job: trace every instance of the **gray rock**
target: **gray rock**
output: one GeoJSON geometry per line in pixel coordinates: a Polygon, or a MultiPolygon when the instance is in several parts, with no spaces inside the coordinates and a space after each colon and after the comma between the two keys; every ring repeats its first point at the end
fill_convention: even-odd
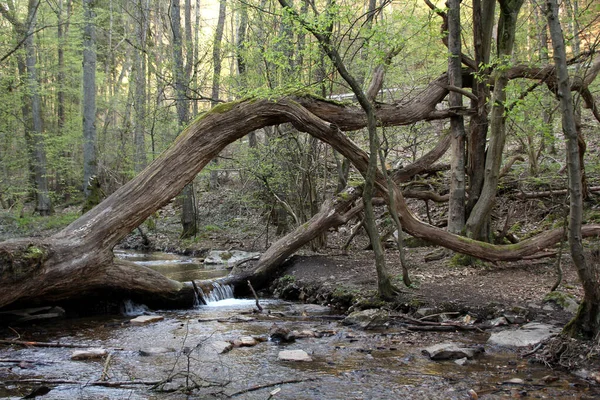
{"type": "Polygon", "coordinates": [[[251,336],[243,336],[239,338],[240,346],[243,347],[251,347],[256,346],[259,342],[258,340],[251,336]]]}
{"type": "Polygon", "coordinates": [[[488,340],[488,343],[500,346],[511,347],[523,347],[535,345],[542,341],[554,336],[560,332],[560,328],[550,325],[533,322],[525,325],[515,330],[509,330],[493,333],[488,340]]]}
{"type": "Polygon", "coordinates": [[[500,317],[489,321],[490,326],[495,327],[499,326],[503,326],[508,325],[508,322],[505,317],[500,317]]]}
{"type": "Polygon", "coordinates": [[[332,309],[328,306],[324,306],[316,304],[303,304],[294,307],[297,312],[301,314],[315,315],[330,314],[332,309]]]}
{"type": "Polygon", "coordinates": [[[308,362],[312,361],[312,358],[303,350],[283,350],[285,351],[280,351],[278,355],[278,359],[282,361],[304,361],[308,362]]]}
{"type": "Polygon", "coordinates": [[[277,324],[273,324],[269,331],[269,340],[278,343],[283,342],[283,343],[295,341],[295,337],[290,330],[286,327],[277,324]]]}
{"type": "MultiPolygon", "coordinates": [[[[574,314],[578,311],[579,305],[573,296],[567,293],[557,291],[553,291],[555,292],[548,293],[543,300],[545,304],[549,304],[557,306],[558,308],[574,314]]],[[[543,308],[546,309],[546,307],[543,308]]]]}
{"type": "Polygon", "coordinates": [[[98,359],[108,355],[108,351],[106,349],[98,348],[90,348],[85,350],[77,350],[72,352],[71,359],[74,360],[79,360],[98,359]]]}
{"type": "Polygon", "coordinates": [[[354,312],[347,316],[342,322],[346,325],[356,325],[363,329],[374,329],[383,327],[387,327],[389,323],[389,315],[388,311],[384,310],[376,309],[366,309],[368,310],[358,311],[354,312]]]}
{"type": "Polygon", "coordinates": [[[159,315],[142,315],[130,320],[130,323],[136,325],[142,325],[150,323],[159,321],[164,320],[164,317],[159,315]]]}
{"type": "Polygon", "coordinates": [[[222,251],[214,250],[209,252],[208,256],[204,260],[204,264],[212,264],[233,265],[241,261],[261,256],[259,252],[248,252],[237,250],[222,251]]]}
{"type": "Polygon", "coordinates": [[[462,366],[466,364],[468,360],[468,358],[464,357],[463,358],[457,359],[453,362],[456,364],[462,366]]]}
{"type": "Polygon", "coordinates": [[[433,360],[454,360],[464,358],[472,358],[476,355],[484,351],[483,347],[479,346],[475,347],[465,347],[455,343],[443,343],[427,347],[421,352],[433,360]]]}
{"type": "Polygon", "coordinates": [[[504,317],[510,324],[522,324],[526,322],[527,322],[527,320],[525,316],[513,313],[506,313],[505,312],[504,317]]]}
{"type": "Polygon", "coordinates": [[[148,348],[139,350],[139,354],[142,356],[151,356],[168,353],[175,352],[175,348],[157,347],[150,347],[152,348],[148,348]]]}
{"type": "Polygon", "coordinates": [[[223,354],[228,352],[233,348],[233,344],[229,342],[223,341],[210,342],[209,347],[212,349],[217,353],[219,354],[223,354]]]}

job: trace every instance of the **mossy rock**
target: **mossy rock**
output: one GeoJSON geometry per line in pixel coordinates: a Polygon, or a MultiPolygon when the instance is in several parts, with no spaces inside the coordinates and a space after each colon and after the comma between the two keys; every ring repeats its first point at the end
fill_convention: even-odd
{"type": "Polygon", "coordinates": [[[573,295],[564,292],[556,291],[552,291],[545,296],[543,300],[544,303],[552,302],[562,309],[568,311],[572,313],[576,313],[579,307],[578,303],[573,295]]]}

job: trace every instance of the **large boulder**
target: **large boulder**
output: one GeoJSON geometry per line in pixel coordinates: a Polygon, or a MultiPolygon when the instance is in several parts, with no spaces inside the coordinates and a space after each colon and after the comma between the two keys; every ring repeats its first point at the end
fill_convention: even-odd
{"type": "Polygon", "coordinates": [[[507,330],[493,333],[488,340],[488,343],[495,345],[507,347],[522,347],[533,346],[547,339],[560,333],[560,328],[552,325],[544,324],[535,322],[531,322],[515,330],[507,330]]]}

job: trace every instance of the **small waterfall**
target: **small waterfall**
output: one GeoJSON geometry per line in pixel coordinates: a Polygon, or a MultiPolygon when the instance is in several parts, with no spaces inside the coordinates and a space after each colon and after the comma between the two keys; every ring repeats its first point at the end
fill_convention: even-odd
{"type": "Polygon", "coordinates": [[[230,285],[222,285],[215,281],[212,285],[213,287],[209,294],[204,294],[204,299],[207,304],[223,300],[228,299],[234,298],[233,287],[230,285]]]}
{"type": "Polygon", "coordinates": [[[142,304],[135,304],[132,300],[126,299],[123,303],[120,308],[123,315],[128,316],[137,316],[142,315],[150,311],[146,305],[142,304]]]}

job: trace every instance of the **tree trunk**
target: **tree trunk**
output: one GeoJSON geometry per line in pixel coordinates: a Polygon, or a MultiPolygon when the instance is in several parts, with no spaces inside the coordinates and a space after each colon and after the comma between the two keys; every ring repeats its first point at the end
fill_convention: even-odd
{"type": "Polygon", "coordinates": [[[501,0],[500,5],[500,15],[498,33],[498,53],[500,65],[494,71],[494,82],[493,101],[491,119],[491,135],[485,165],[484,183],[480,195],[471,212],[466,224],[467,232],[469,236],[479,240],[490,241],[489,232],[489,224],[491,212],[495,201],[506,135],[505,116],[506,87],[508,83],[508,78],[505,70],[509,65],[515,39],[518,14],[524,0],[501,0]]]}
{"type": "Polygon", "coordinates": [[[569,202],[570,207],[568,233],[569,244],[571,256],[584,290],[584,297],[576,316],[565,328],[565,332],[572,336],[594,339],[600,331],[600,288],[598,284],[598,275],[594,264],[586,262],[582,242],[583,196],[582,178],[580,162],[580,155],[573,100],[570,91],[569,77],[567,67],[564,37],[558,15],[558,5],[556,0],[547,0],[547,15],[554,53],[553,55],[558,77],[557,97],[559,98],[562,117],[562,126],[566,141],[567,167],[569,182],[569,202]]]}
{"type": "Polygon", "coordinates": [[[134,111],[134,169],[137,174],[147,165],[145,138],[145,123],[147,103],[146,92],[146,47],[148,19],[148,12],[145,0],[135,1],[135,20],[133,21],[135,25],[135,38],[137,45],[133,50],[134,54],[133,68],[134,72],[134,83],[135,85],[133,103],[134,111]]]}
{"type": "MultiPolygon", "coordinates": [[[[183,44],[181,28],[180,4],[180,0],[172,0],[171,15],[171,22],[173,38],[175,87],[176,97],[176,106],[179,124],[182,129],[189,120],[189,108],[187,98],[187,91],[190,77],[186,77],[183,62],[183,44]]],[[[187,238],[195,236],[197,232],[196,212],[194,196],[193,182],[190,182],[181,193],[182,205],[181,217],[182,229],[181,238],[187,238]]],[[[185,5],[189,5],[188,1],[185,5]]]]}
{"type": "Polygon", "coordinates": [[[94,0],[84,0],[83,57],[83,116],[84,160],[83,189],[86,199],[90,193],[88,188],[91,178],[97,174],[96,133],[96,77],[96,54],[95,21],[94,23],[95,14],[93,10],[94,0]]]}
{"type": "Polygon", "coordinates": [[[48,190],[48,183],[46,173],[47,165],[44,138],[40,91],[37,72],[34,39],[39,1],[29,0],[26,22],[19,21],[13,3],[9,2],[7,7],[0,7],[0,12],[12,25],[16,34],[25,47],[25,58],[17,55],[17,61],[19,74],[27,89],[27,94],[24,96],[25,100],[22,105],[25,135],[29,156],[29,162],[30,178],[35,189],[36,211],[43,215],[48,215],[52,213],[52,208],[48,190]]]}
{"type": "MultiPolygon", "coordinates": [[[[472,101],[472,107],[478,111],[471,118],[469,128],[468,155],[468,166],[467,171],[469,178],[468,198],[465,217],[468,218],[481,193],[484,181],[485,161],[485,152],[488,127],[488,100],[490,92],[487,83],[477,79],[473,79],[472,90],[477,97],[477,101],[472,101]]],[[[495,0],[473,0],[473,29],[475,60],[479,74],[486,74],[489,69],[488,65],[490,60],[491,45],[495,14],[495,0]]]]}
{"type": "MultiPolygon", "coordinates": [[[[220,85],[222,64],[221,55],[221,48],[223,37],[226,13],[227,0],[219,0],[219,11],[213,44],[213,51],[212,56],[213,60],[213,73],[211,93],[211,106],[214,107],[219,103],[220,85]]],[[[209,184],[211,189],[216,189],[218,186],[218,171],[215,169],[211,171],[209,184]]],[[[217,165],[219,160],[215,157],[213,164],[217,165]]]]}
{"type": "MultiPolygon", "coordinates": [[[[450,195],[448,208],[448,231],[459,234],[463,231],[465,220],[465,203],[466,197],[465,186],[465,131],[463,115],[457,115],[450,118],[452,142],[451,147],[450,195]]],[[[448,0],[448,46],[449,52],[448,69],[449,85],[458,88],[462,88],[461,51],[460,0],[448,0]]],[[[449,94],[449,105],[451,109],[458,110],[463,108],[462,94],[451,90],[449,94]]]]}

